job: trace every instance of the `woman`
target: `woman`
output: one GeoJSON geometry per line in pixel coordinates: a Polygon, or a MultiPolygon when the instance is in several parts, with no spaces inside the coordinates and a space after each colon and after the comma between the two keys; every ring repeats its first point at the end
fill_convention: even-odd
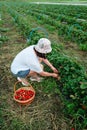
{"type": "Polygon", "coordinates": [[[28,82],[26,78],[26,77],[30,76],[30,80],[32,81],[36,81],[39,82],[43,79],[37,75],[44,76],[50,77],[51,76],[55,78],[58,78],[58,70],[50,63],[46,57],[46,54],[51,52],[52,50],[51,46],[51,42],[47,39],[45,38],[41,38],[36,45],[32,45],[24,49],[19,53],[16,56],[13,61],[11,65],[11,72],[12,72],[14,76],[16,76],[18,80],[22,82],[23,85],[28,86],[29,83],[28,82]],[[47,72],[43,70],[43,65],[42,67],[41,62],[43,62],[47,65],[52,69],[53,73],[47,72]]]}

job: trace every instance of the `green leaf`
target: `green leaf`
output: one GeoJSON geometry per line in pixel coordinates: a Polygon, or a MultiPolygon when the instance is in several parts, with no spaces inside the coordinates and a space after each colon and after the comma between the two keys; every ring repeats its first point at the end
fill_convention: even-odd
{"type": "Polygon", "coordinates": [[[81,89],[86,89],[87,87],[87,83],[82,83],[80,86],[81,89]]]}

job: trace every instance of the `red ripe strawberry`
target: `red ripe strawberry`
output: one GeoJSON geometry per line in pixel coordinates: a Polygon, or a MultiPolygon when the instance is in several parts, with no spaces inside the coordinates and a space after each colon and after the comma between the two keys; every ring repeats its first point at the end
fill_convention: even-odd
{"type": "Polygon", "coordinates": [[[15,94],[15,99],[19,99],[20,97],[16,95],[15,94]]]}
{"type": "Polygon", "coordinates": [[[30,99],[34,94],[34,92],[30,90],[27,90],[21,89],[17,91],[16,92],[15,98],[19,100],[24,101],[30,99]]]}

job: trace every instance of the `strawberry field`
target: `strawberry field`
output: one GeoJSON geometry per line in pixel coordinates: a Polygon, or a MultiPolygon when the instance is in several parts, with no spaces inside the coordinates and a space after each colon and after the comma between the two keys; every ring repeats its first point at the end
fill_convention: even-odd
{"type": "MultiPolygon", "coordinates": [[[[87,14],[87,6],[54,5],[44,4],[35,4],[23,1],[22,2],[18,1],[13,2],[11,1],[0,1],[0,60],[0,82],[1,80],[0,87],[0,96],[1,94],[0,103],[0,129],[3,130],[63,130],[87,130],[87,14]],[[47,55],[48,58],[52,63],[59,71],[60,76],[61,78],[59,82],[57,79],[51,78],[46,78],[40,83],[29,81],[35,89],[36,93],[34,101],[28,106],[22,106],[15,102],[13,98],[14,90],[14,85],[17,80],[12,75],[10,71],[10,65],[12,61],[16,54],[24,48],[32,44],[36,44],[38,40],[43,37],[45,37],[51,40],[53,49],[51,53],[47,55]]],[[[45,68],[47,71],[51,71],[46,65],[45,68]]],[[[21,87],[20,82],[16,87],[21,87]]]]}

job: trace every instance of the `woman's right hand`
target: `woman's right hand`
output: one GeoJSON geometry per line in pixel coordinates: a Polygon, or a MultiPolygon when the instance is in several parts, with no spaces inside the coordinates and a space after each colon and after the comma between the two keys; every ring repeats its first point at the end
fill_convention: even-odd
{"type": "Polygon", "coordinates": [[[39,73],[41,76],[45,76],[50,77],[50,76],[58,79],[58,81],[60,77],[59,76],[57,73],[51,73],[43,71],[39,73]]]}
{"type": "Polygon", "coordinates": [[[52,77],[57,78],[58,78],[58,74],[54,73],[53,72],[52,77]]]}

